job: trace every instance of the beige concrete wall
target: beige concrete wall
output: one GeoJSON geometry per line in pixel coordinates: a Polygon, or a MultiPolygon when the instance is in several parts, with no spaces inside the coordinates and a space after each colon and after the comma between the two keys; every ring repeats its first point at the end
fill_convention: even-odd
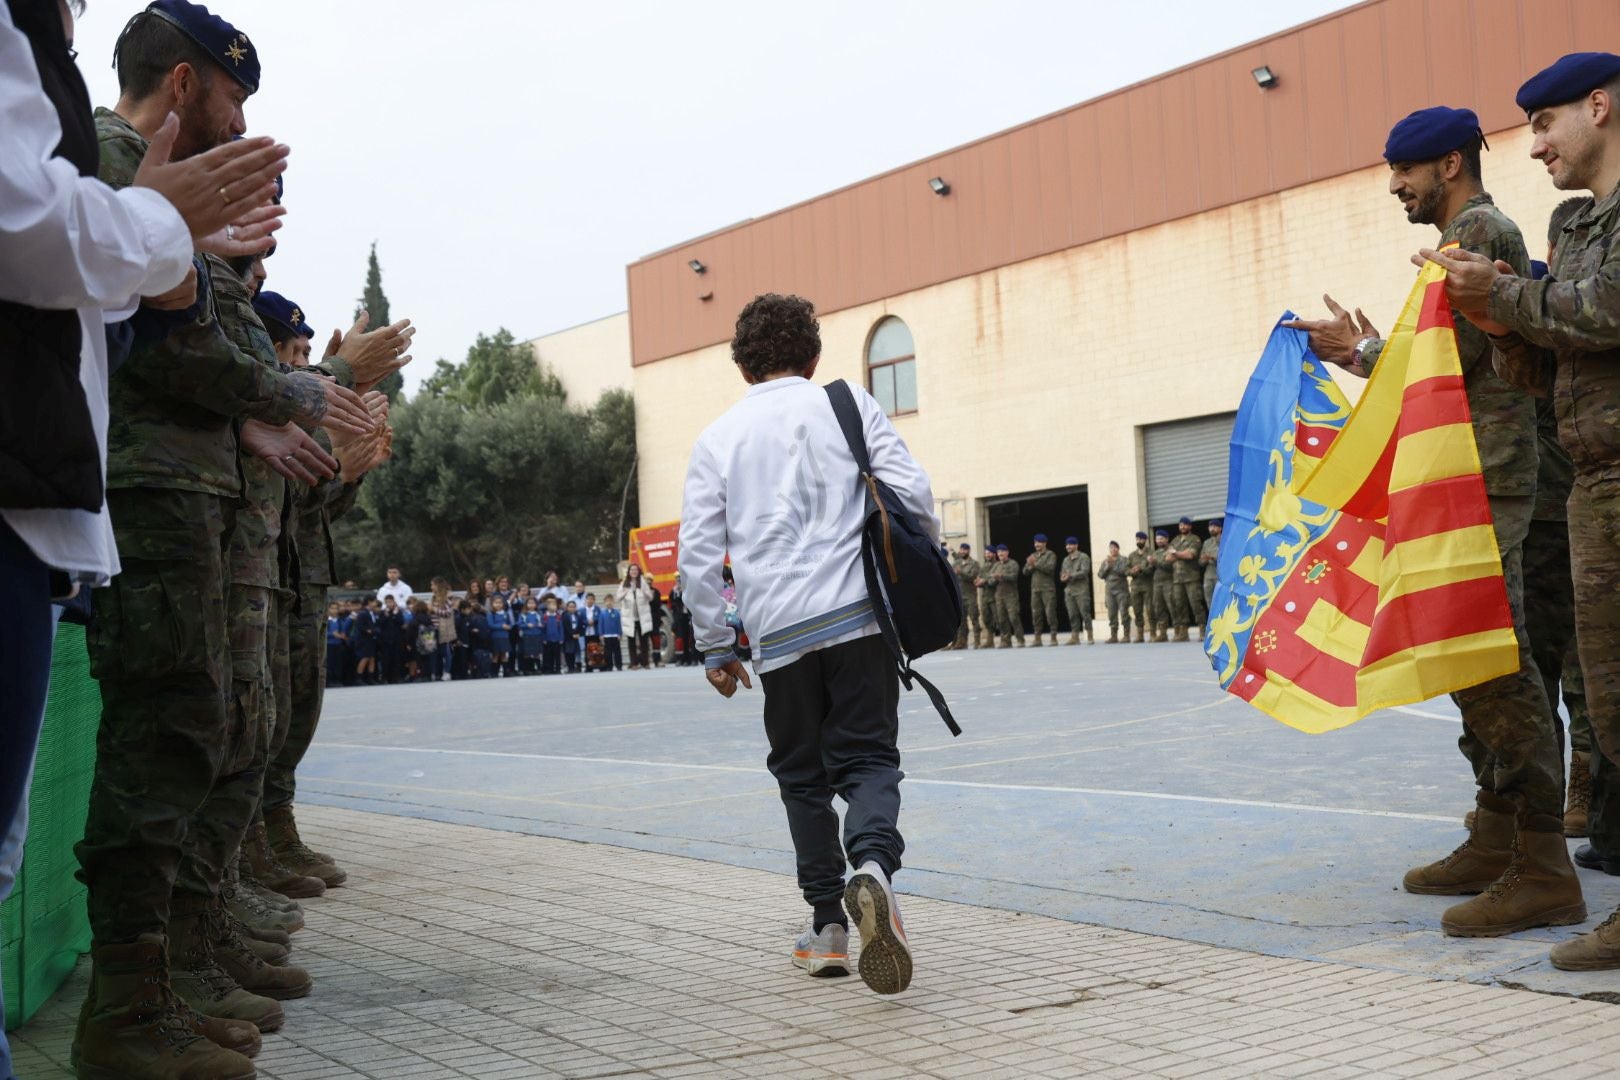
{"type": "MultiPolygon", "coordinates": [[[[1138,457],[1140,426],[1235,410],[1271,327],[1286,307],[1315,316],[1325,291],[1346,305],[1361,305],[1381,330],[1389,330],[1417,272],[1407,258],[1438,237],[1433,227],[1410,225],[1387,188],[1388,170],[1379,167],[822,317],[823,360],[817,380],[863,380],[863,347],[873,323],[888,313],[904,318],[914,335],[918,355],[919,412],[895,423],[932,478],[937,497],[969,499],[1086,484],[1094,553],[1142,528],[1143,484],[1138,457]]],[[[651,522],[678,518],[686,459],[695,436],[746,389],[722,345],[634,369],[642,519],[651,522]]],[[[1543,254],[1547,215],[1561,198],[1528,154],[1528,128],[1494,136],[1484,164],[1488,190],[1524,230],[1533,256],[1543,254]]],[[[978,513],[969,512],[970,542],[981,544],[978,513]]],[[[1353,399],[1360,392],[1356,379],[1340,380],[1353,399]]]]}
{"type": "Polygon", "coordinates": [[[628,312],[621,312],[610,316],[533,339],[528,344],[533,348],[538,359],[558,376],[574,406],[589,409],[606,389],[632,389],[631,359],[628,312]]]}

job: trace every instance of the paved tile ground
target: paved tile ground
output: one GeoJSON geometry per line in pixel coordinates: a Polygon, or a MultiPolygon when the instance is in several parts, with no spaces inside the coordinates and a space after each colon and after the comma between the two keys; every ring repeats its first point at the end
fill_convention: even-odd
{"type": "MultiPolygon", "coordinates": [[[[307,906],[309,927],[296,936],[297,956],[317,977],[314,996],[289,1005],[285,1032],[267,1038],[259,1075],[276,1080],[333,1078],[788,1077],[914,1078],[1165,1077],[1558,1077],[1563,1080],[1612,1075],[1620,1041],[1612,1005],[1384,970],[1278,957],[923,897],[902,900],[919,965],[913,989],[893,999],[874,996],[856,980],[812,980],[795,970],[786,956],[803,911],[790,880],[766,871],[646,851],[331,808],[305,809],[303,827],[314,846],[338,854],[351,873],[350,884],[307,906]]],[[[40,1016],[14,1036],[24,1080],[62,1078],[84,976],[82,969],[40,1016]]]]}

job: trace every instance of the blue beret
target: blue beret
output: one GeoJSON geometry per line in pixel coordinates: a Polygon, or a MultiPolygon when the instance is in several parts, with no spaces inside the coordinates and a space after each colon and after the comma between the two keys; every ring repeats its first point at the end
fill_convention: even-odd
{"type": "Polygon", "coordinates": [[[1210,520],[1210,525],[1224,527],[1224,517],[1217,517],[1210,520]]]}
{"type": "Polygon", "coordinates": [[[183,0],[154,0],[145,12],[160,18],[174,26],[194,41],[229,74],[251,93],[256,93],[260,83],[261,69],[256,49],[248,37],[222,18],[211,14],[206,7],[183,0]]]}
{"type": "Polygon", "coordinates": [[[1078,545],[1079,542],[1077,537],[1073,536],[1066,537],[1065,544],[1067,545],[1071,544],[1078,545]]]}
{"type": "Polygon", "coordinates": [[[1184,525],[1192,525],[1193,523],[1189,517],[1184,516],[1179,519],[1179,524],[1184,525]]]}
{"type": "Polygon", "coordinates": [[[998,553],[1003,552],[1007,552],[1010,550],[1007,544],[998,544],[995,549],[998,553]]]}
{"type": "Polygon", "coordinates": [[[1539,280],[1544,279],[1551,272],[1548,264],[1539,260],[1532,260],[1530,264],[1531,270],[1531,280],[1539,280]]]}
{"type": "Polygon", "coordinates": [[[1168,533],[1164,530],[1155,530],[1155,538],[1159,538],[1168,539],[1168,533]]]}
{"type": "Polygon", "coordinates": [[[1044,543],[1048,542],[1048,538],[1046,534],[1042,533],[1038,533],[1034,535],[1033,540],[1036,542],[1044,543]]]}
{"type": "Polygon", "coordinates": [[[1429,161],[1439,158],[1452,151],[1461,149],[1482,135],[1478,118],[1472,110],[1438,106],[1413,112],[1397,123],[1390,131],[1384,151],[1385,160],[1389,163],[1429,161]]]}
{"type": "Polygon", "coordinates": [[[1586,52],[1566,55],[1525,82],[1516,94],[1515,103],[1528,115],[1542,108],[1565,104],[1581,97],[1620,76],[1620,56],[1611,53],[1586,52]]]}
{"type": "Polygon", "coordinates": [[[959,550],[966,551],[971,551],[971,545],[967,543],[961,543],[959,546],[959,550]]]}
{"type": "Polygon", "coordinates": [[[1135,535],[1136,539],[1143,540],[1148,539],[1148,534],[1143,531],[1138,531],[1135,535]]]}
{"type": "Polygon", "coordinates": [[[290,332],[312,339],[315,335],[315,331],[305,320],[301,308],[280,294],[265,290],[253,298],[252,306],[262,321],[275,323],[290,332]]]}

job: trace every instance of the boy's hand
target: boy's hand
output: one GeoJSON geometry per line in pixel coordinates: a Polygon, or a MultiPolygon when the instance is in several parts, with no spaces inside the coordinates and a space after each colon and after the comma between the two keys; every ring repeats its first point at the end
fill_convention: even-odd
{"type": "Polygon", "coordinates": [[[730,698],[735,694],[739,680],[746,689],[752,689],[751,680],[746,669],[740,660],[733,659],[720,667],[705,670],[705,676],[709,683],[725,698],[730,698]]]}

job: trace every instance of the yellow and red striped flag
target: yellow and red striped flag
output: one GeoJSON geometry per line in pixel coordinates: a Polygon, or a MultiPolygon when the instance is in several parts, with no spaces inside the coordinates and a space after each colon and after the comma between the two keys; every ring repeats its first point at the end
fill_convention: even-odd
{"type": "Polygon", "coordinates": [[[1314,733],[1346,725],[1377,709],[1418,701],[1514,672],[1519,658],[1441,267],[1430,262],[1421,273],[1360,401],[1348,417],[1315,422],[1305,396],[1335,404],[1342,400],[1313,355],[1301,347],[1305,378],[1263,491],[1239,481],[1239,448],[1235,436],[1229,518],[1255,522],[1244,539],[1224,548],[1206,648],[1226,688],[1288,724],[1314,733]]]}

